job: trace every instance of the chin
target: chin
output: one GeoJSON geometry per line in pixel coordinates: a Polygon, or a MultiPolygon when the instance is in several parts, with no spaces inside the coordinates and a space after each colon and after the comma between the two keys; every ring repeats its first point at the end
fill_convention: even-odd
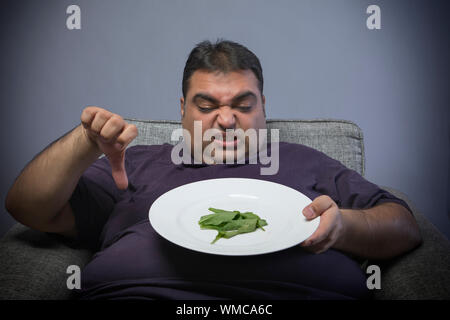
{"type": "Polygon", "coordinates": [[[234,151],[225,151],[223,152],[223,156],[222,163],[224,163],[225,164],[227,160],[227,156],[233,159],[233,163],[235,163],[240,159],[244,158],[248,155],[248,151],[243,152],[242,155],[240,152],[238,158],[238,151],[236,150],[232,150],[234,151]]]}

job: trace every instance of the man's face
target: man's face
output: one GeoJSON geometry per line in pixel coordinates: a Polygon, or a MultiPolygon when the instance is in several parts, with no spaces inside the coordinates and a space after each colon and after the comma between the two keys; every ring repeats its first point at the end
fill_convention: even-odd
{"type": "MultiPolygon", "coordinates": [[[[224,136],[227,129],[241,129],[245,131],[250,128],[257,130],[266,128],[265,113],[265,98],[260,92],[257,79],[252,71],[248,70],[235,71],[227,73],[217,72],[209,72],[198,70],[194,72],[189,80],[189,89],[186,93],[186,100],[182,97],[180,101],[181,105],[182,123],[183,128],[189,131],[191,135],[191,150],[194,150],[194,121],[202,121],[202,138],[204,132],[209,129],[218,129],[224,136]]],[[[235,160],[237,154],[235,141],[226,142],[225,135],[223,143],[215,139],[214,143],[223,150],[224,163],[228,152],[232,152],[235,160]]],[[[249,151],[248,139],[245,140],[245,155],[249,151]]],[[[202,141],[202,150],[212,141],[202,141]]]]}

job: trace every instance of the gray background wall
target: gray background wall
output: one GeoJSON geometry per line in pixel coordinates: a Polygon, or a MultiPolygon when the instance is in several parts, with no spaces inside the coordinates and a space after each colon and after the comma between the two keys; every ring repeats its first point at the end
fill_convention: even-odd
{"type": "MultiPolygon", "coordinates": [[[[449,186],[449,82],[448,9],[442,1],[356,1],[293,1],[222,0],[158,1],[42,1],[3,1],[0,8],[1,39],[0,68],[1,169],[0,192],[2,204],[13,180],[28,161],[48,144],[78,124],[82,109],[88,105],[98,105],[127,117],[146,119],[180,119],[178,99],[181,94],[181,76],[186,58],[193,45],[205,39],[214,40],[221,37],[243,43],[259,56],[264,70],[268,118],[333,118],[354,120],[364,131],[367,162],[366,178],[378,184],[394,187],[406,193],[432,222],[449,238],[450,233],[449,186]],[[66,28],[66,7],[77,3],[81,8],[82,29],[70,31],[66,28]],[[381,30],[368,30],[366,26],[366,9],[372,3],[381,7],[381,30]]],[[[1,206],[0,211],[0,234],[4,233],[14,222],[1,206]]]]}

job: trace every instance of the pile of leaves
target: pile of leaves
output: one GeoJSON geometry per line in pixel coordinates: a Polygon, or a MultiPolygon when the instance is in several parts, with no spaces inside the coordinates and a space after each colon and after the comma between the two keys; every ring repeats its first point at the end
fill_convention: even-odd
{"type": "Polygon", "coordinates": [[[213,208],[207,209],[215,213],[207,215],[201,217],[198,223],[199,223],[201,229],[211,229],[219,231],[216,237],[211,243],[213,244],[222,237],[228,239],[239,234],[252,232],[259,228],[265,231],[263,227],[267,225],[266,221],[255,214],[251,212],[230,211],[213,208]]]}

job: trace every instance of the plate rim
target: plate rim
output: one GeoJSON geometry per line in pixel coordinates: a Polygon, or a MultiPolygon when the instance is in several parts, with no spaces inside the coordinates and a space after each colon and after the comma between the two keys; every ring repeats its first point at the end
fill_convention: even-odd
{"type": "MultiPolygon", "coordinates": [[[[276,187],[286,188],[306,198],[309,202],[313,201],[303,193],[293,188],[280,183],[261,179],[251,178],[227,177],[224,178],[213,178],[190,182],[176,187],[164,193],[155,199],[149,209],[148,218],[150,224],[157,234],[166,240],[175,245],[194,252],[208,254],[223,256],[253,256],[273,253],[289,249],[301,243],[293,243],[289,245],[261,252],[247,253],[238,252],[234,253],[226,252],[220,252],[204,250],[201,248],[192,248],[173,241],[164,235],[154,224],[155,220],[154,219],[152,224],[152,209],[162,198],[167,196],[167,194],[174,192],[180,189],[186,188],[193,184],[210,183],[218,180],[222,181],[243,180],[251,181],[255,183],[266,183],[278,186],[276,187]]],[[[314,223],[312,234],[316,231],[320,222],[320,216],[308,221],[308,223],[314,223]]]]}

